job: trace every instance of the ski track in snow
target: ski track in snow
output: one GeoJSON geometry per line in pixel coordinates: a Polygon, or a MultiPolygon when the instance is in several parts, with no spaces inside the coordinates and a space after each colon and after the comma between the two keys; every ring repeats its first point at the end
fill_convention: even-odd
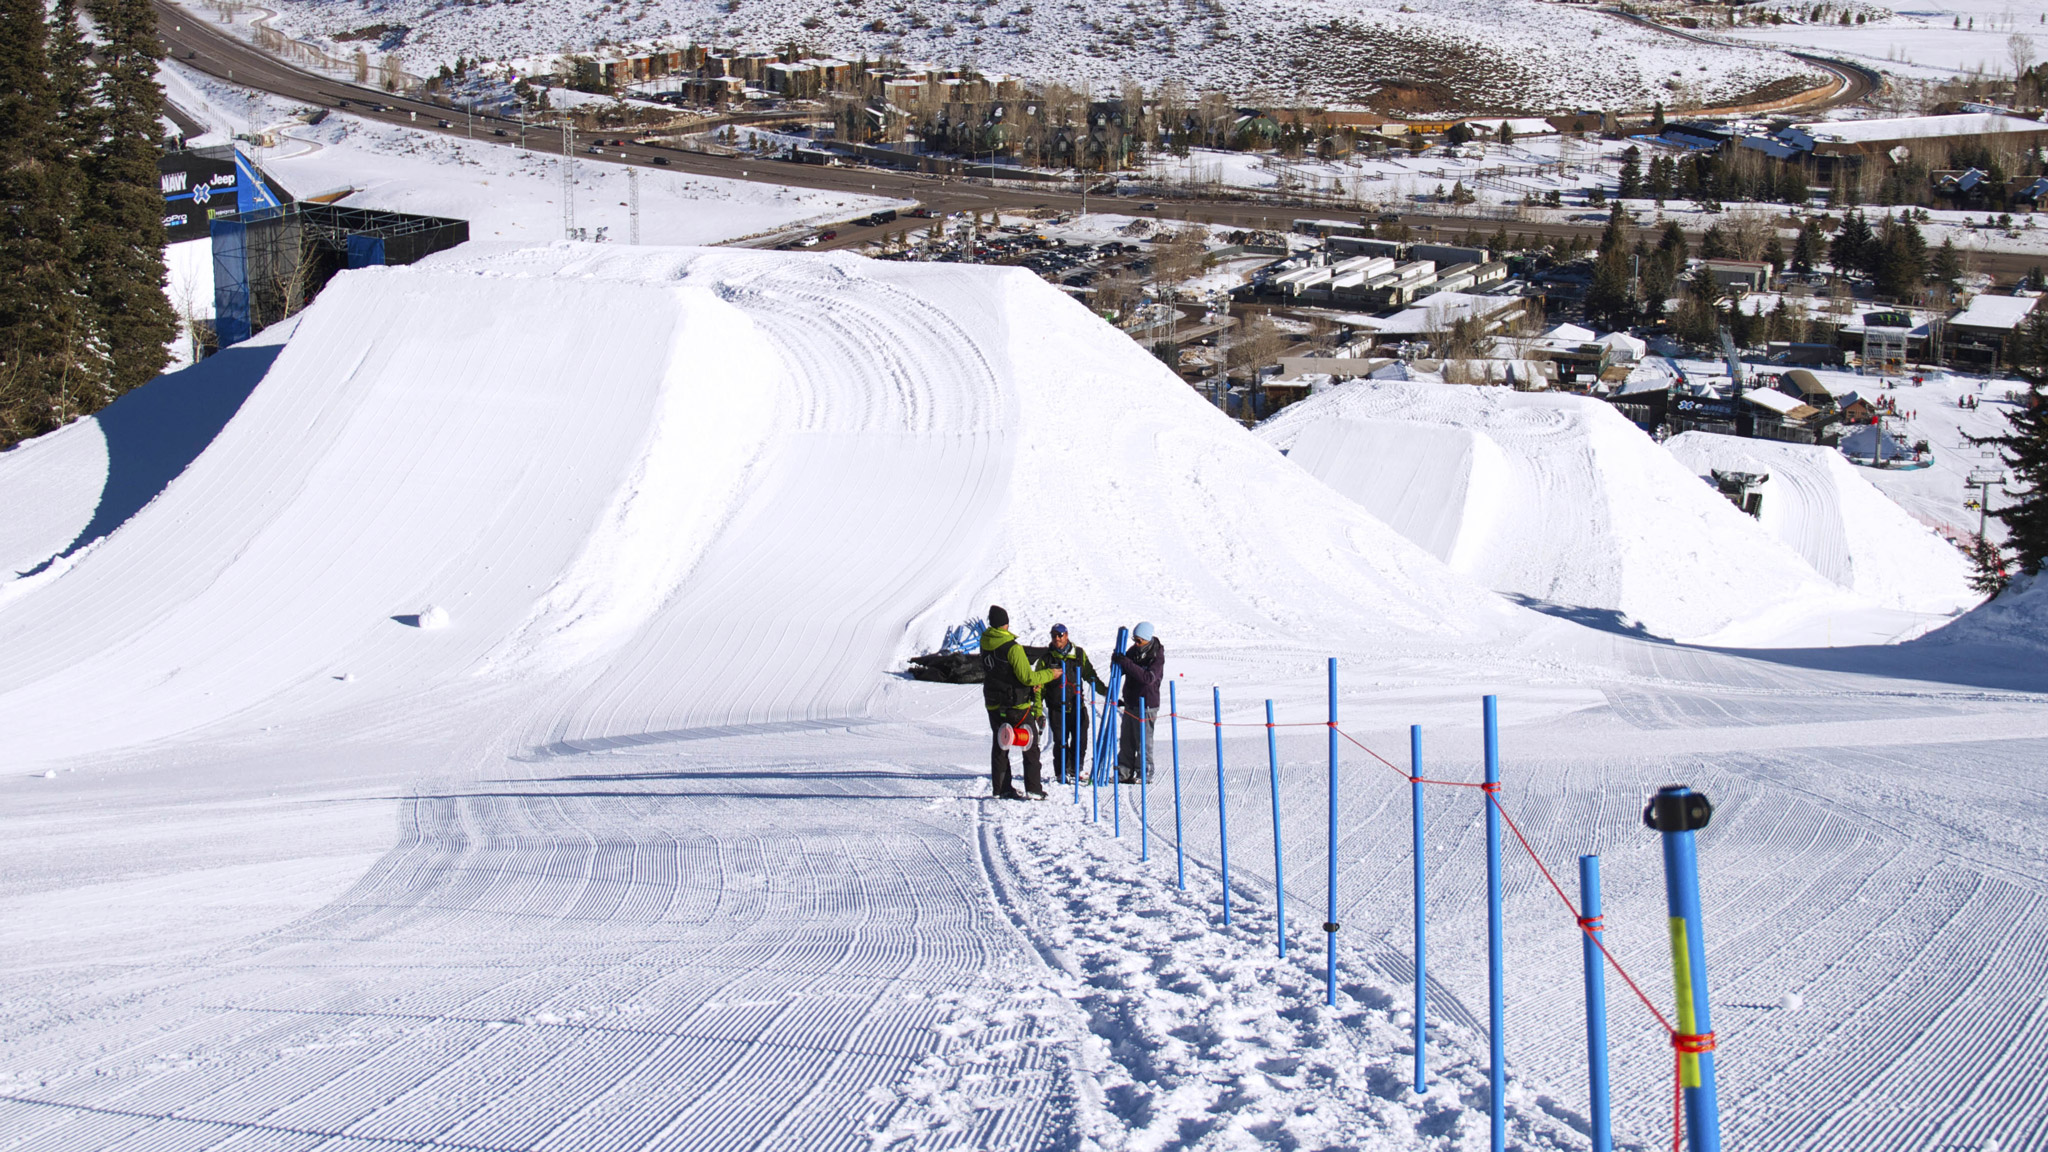
{"type": "MultiPolygon", "coordinates": [[[[2035,1147],[2048,1140],[2041,803],[2031,778],[2048,745],[2039,674],[1982,644],[1744,655],[1654,642],[1510,609],[1181,389],[1129,342],[1025,275],[771,254],[476,245],[413,268],[339,277],[205,449],[90,546],[0,590],[0,973],[0,1147],[12,1149],[1483,1148],[1485,964],[1481,809],[1465,789],[1429,794],[1433,1090],[1408,1092],[1409,844],[1406,782],[1346,747],[1340,770],[1340,1004],[1321,1007],[1325,753],[1319,728],[1280,730],[1290,958],[1273,956],[1273,848],[1263,733],[1228,729],[1220,797],[1209,730],[1183,724],[1180,746],[1189,892],[1174,891],[1171,737],[1160,732],[1146,865],[1132,789],[1120,840],[1057,789],[1045,805],[984,802],[987,727],[974,689],[906,683],[882,673],[994,598],[1035,638],[1055,618],[1093,647],[1136,612],[1160,621],[1187,713],[1220,682],[1228,721],[1322,719],[1322,656],[1341,657],[1346,728],[1391,757],[1420,722],[1432,776],[1476,777],[1478,694],[1502,695],[1507,807],[1566,886],[1575,853],[1603,852],[1610,944],[1660,1005],[1670,1000],[1659,851],[1638,814],[1656,785],[1684,779],[1718,805],[1701,847],[1726,1139],[1730,1148],[2035,1147]],[[1229,808],[1237,925],[1217,924],[1216,814],[1229,808]],[[424,632],[404,619],[435,602],[451,624],[424,632]]],[[[1576,929],[1510,838],[1507,849],[1509,1109],[1516,1147],[1581,1147],[1585,1108],[1576,929]]],[[[9,521],[0,538],[26,567],[67,546],[125,459],[121,436],[82,425],[0,458],[0,484],[37,483],[47,519],[9,521]]],[[[1612,979],[1617,1124],[1631,1149],[1668,1141],[1670,1048],[1612,979]]],[[[1541,459],[1530,480],[1578,493],[1598,456],[1540,411],[1505,446],[1541,459]]],[[[1457,436],[1426,436],[1443,451],[1427,500],[1460,487],[1457,436]]]]}

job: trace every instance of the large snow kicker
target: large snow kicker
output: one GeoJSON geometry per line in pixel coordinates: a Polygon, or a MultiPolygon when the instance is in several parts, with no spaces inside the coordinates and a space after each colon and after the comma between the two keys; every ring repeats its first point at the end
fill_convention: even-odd
{"type": "MultiPolygon", "coordinates": [[[[1221,642],[1380,634],[1475,639],[1514,614],[1235,429],[1114,332],[1029,274],[756,254],[501,245],[411,268],[343,275],[324,293],[208,448],[106,537],[65,556],[61,578],[25,581],[0,613],[0,728],[16,756],[78,754],[239,718],[248,727],[392,702],[432,689],[541,691],[548,742],[639,740],[686,728],[860,716],[887,683],[883,671],[992,598],[1014,597],[1079,624],[1169,608],[1183,637],[1221,642]],[[91,696],[102,720],[81,731],[66,704],[91,696]],[[429,605],[447,612],[450,627],[418,628],[429,605]]],[[[23,561],[41,562],[68,546],[83,509],[60,510],[62,523],[0,533],[23,561]]]]}
{"type": "Polygon", "coordinates": [[[1562,609],[1620,616],[1614,623],[1685,641],[1747,641],[1803,614],[1865,604],[1822,577],[1791,548],[1759,527],[1608,405],[1590,398],[1440,384],[1364,381],[1345,385],[1290,407],[1259,430],[1297,463],[1454,568],[1500,591],[1562,609]]]}
{"type": "Polygon", "coordinates": [[[1833,449],[1688,431],[1670,440],[1665,446],[1682,463],[1706,479],[1717,469],[1770,476],[1757,490],[1763,497],[1758,520],[1767,531],[1797,551],[1823,577],[1892,608],[1924,613],[1950,613],[1970,608],[1981,598],[1970,590],[1968,564],[1959,550],[1908,514],[1833,449]]]}

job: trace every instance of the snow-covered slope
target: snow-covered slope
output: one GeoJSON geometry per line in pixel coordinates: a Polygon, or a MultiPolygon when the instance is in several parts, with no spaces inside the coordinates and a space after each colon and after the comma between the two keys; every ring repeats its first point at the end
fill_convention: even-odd
{"type": "Polygon", "coordinates": [[[585,10],[533,5],[451,5],[405,0],[370,10],[329,0],[296,0],[278,6],[277,27],[326,39],[375,25],[384,43],[396,41],[412,72],[427,72],[459,55],[499,60],[592,50],[597,44],[660,40],[807,46],[851,60],[901,57],[1112,89],[1126,80],[1218,88],[1255,100],[1262,91],[1309,103],[1383,101],[1427,109],[1647,108],[1652,102],[1713,104],[1813,70],[1780,53],[1694,43],[1578,8],[1529,0],[1378,0],[1360,4],[1333,0],[1207,0],[1199,4],[1139,9],[1103,3],[984,5],[963,0],[926,6],[826,6],[786,0],[664,0],[639,6],[585,10]]]}
{"type": "Polygon", "coordinates": [[[1259,431],[1300,465],[1460,571],[1495,589],[1563,607],[1614,611],[1660,636],[1754,643],[1775,623],[1848,602],[1842,591],[1819,577],[1796,553],[1763,531],[1605,403],[1578,397],[1426,383],[1366,381],[1347,384],[1288,408],[1259,431]]]}
{"type": "Polygon", "coordinates": [[[1767,473],[1771,477],[1761,488],[1760,524],[1797,552],[1824,577],[1889,607],[1918,612],[1943,613],[1966,609],[1981,599],[1968,589],[1969,567],[1959,550],[1908,515],[1834,449],[1687,431],[1664,445],[1685,465],[1704,478],[1715,469],[1767,473]]]}
{"type": "MultiPolygon", "coordinates": [[[[541,684],[551,695],[550,740],[628,739],[693,726],[858,716],[879,694],[885,670],[994,598],[1019,605],[1024,625],[1099,624],[1131,612],[1175,619],[1178,636],[1211,644],[1393,634],[1455,643],[1508,626],[1516,615],[1236,429],[1088,312],[1026,273],[779,255],[558,245],[464,249],[423,266],[345,274],[332,283],[211,447],[62,578],[22,591],[0,616],[0,728],[14,757],[78,754],[240,717],[238,725],[376,706],[449,685],[541,684]],[[81,734],[64,704],[91,694],[109,716],[81,734]],[[415,627],[429,605],[451,614],[449,628],[415,627]]],[[[40,552],[63,528],[21,529],[40,552]]]]}

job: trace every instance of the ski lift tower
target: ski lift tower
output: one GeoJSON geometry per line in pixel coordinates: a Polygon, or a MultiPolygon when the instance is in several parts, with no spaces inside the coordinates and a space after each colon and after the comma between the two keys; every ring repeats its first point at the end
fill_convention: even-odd
{"type": "Polygon", "coordinates": [[[1987,529],[1988,501],[1990,488],[1995,485],[2001,486],[2005,483],[2006,475],[2003,469],[1995,468],[1973,468],[1968,475],[1965,486],[1979,489],[1979,509],[1980,517],[1978,539],[1983,541],[1987,529]]]}
{"type": "Polygon", "coordinates": [[[1731,383],[1731,401],[1737,436],[1753,439],[1755,433],[1754,416],[1744,399],[1745,378],[1743,365],[1729,330],[1724,327],[1720,331],[1720,339],[1731,383]]]}

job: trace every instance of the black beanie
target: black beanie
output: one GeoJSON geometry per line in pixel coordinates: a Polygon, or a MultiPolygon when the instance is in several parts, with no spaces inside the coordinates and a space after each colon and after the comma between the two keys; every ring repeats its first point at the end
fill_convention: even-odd
{"type": "Polygon", "coordinates": [[[1009,622],[1009,616],[1006,610],[998,605],[991,605],[987,613],[989,626],[996,628],[1006,627],[1009,622]]]}

